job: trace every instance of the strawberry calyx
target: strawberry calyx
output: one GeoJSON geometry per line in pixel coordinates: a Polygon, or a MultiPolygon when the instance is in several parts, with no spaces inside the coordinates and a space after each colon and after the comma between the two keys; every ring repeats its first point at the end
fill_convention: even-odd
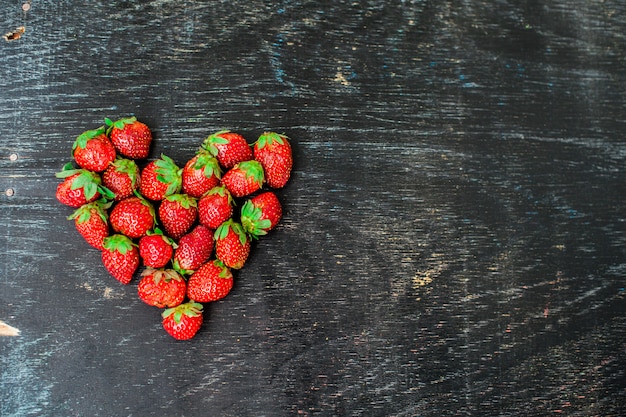
{"type": "Polygon", "coordinates": [[[146,236],[161,236],[165,242],[172,246],[173,249],[176,249],[178,246],[174,240],[168,236],[164,234],[162,230],[160,228],[156,227],[152,230],[150,230],[146,232],[146,236]]]}
{"type": "Polygon", "coordinates": [[[131,239],[124,235],[120,234],[115,234],[104,238],[103,243],[103,248],[112,252],[116,251],[124,255],[132,249],[132,248],[137,246],[131,239]]]}
{"type": "Polygon", "coordinates": [[[263,213],[260,207],[256,206],[249,200],[242,205],[240,220],[243,228],[251,237],[256,238],[267,234],[267,230],[271,227],[271,220],[263,218],[263,213]]]}
{"type": "Polygon", "coordinates": [[[220,225],[216,230],[214,234],[215,240],[221,239],[222,240],[226,238],[231,230],[237,235],[241,244],[244,245],[248,242],[248,236],[246,232],[240,223],[238,223],[231,218],[225,222],[220,225]]]}
{"type": "Polygon", "coordinates": [[[176,194],[182,188],[182,173],[183,169],[179,168],[171,158],[161,153],[161,158],[155,161],[156,168],[157,180],[165,184],[168,184],[166,195],[176,194]]]}
{"type": "Polygon", "coordinates": [[[274,132],[264,132],[257,140],[254,144],[260,149],[262,149],[266,146],[271,147],[275,143],[279,143],[277,144],[283,145],[288,138],[284,135],[279,134],[274,132]]]}
{"type": "Polygon", "coordinates": [[[108,214],[107,209],[111,207],[113,201],[109,201],[105,198],[86,204],[80,207],[71,214],[71,215],[66,218],[69,220],[77,219],[75,220],[79,223],[84,223],[90,220],[91,216],[95,214],[99,216],[106,223],[108,219],[108,214]]]}
{"type": "Polygon", "coordinates": [[[138,191],[140,190],[134,190],[133,193],[140,201],[143,205],[149,208],[149,212],[151,216],[154,220],[154,225],[156,225],[156,214],[154,206],[138,191]]]}
{"type": "Polygon", "coordinates": [[[224,185],[218,185],[209,190],[205,195],[218,195],[222,197],[227,197],[228,201],[228,202],[231,206],[235,206],[236,204],[235,200],[233,199],[232,195],[224,185]]]}
{"type": "Polygon", "coordinates": [[[229,143],[229,140],[222,137],[220,135],[231,132],[228,130],[221,130],[207,137],[204,141],[200,148],[205,150],[215,157],[219,154],[219,148],[215,145],[224,145],[229,143]]]}
{"type": "Polygon", "coordinates": [[[162,315],[163,319],[172,316],[173,320],[178,324],[181,320],[183,316],[194,317],[201,316],[203,308],[202,304],[196,302],[191,299],[189,302],[181,304],[175,307],[169,308],[163,311],[162,315]]]}
{"type": "Polygon", "coordinates": [[[205,150],[200,150],[197,152],[198,156],[196,161],[193,166],[194,169],[201,169],[203,173],[207,178],[211,178],[213,175],[219,179],[222,175],[222,171],[218,161],[215,156],[205,150]]]}
{"type": "Polygon", "coordinates": [[[235,168],[245,173],[246,178],[250,178],[261,187],[264,181],[264,171],[261,163],[255,160],[250,160],[248,161],[240,162],[235,168]]]}
{"type": "Polygon", "coordinates": [[[107,198],[112,199],[115,197],[114,193],[107,188],[101,185],[101,178],[97,173],[81,168],[73,168],[72,163],[67,163],[61,171],[54,174],[58,178],[65,179],[74,175],[78,174],[73,180],[70,187],[73,191],[83,187],[85,198],[88,200],[92,199],[98,192],[107,198]]]}
{"type": "Polygon", "coordinates": [[[105,126],[100,127],[92,130],[88,130],[80,134],[76,139],[72,147],[72,152],[78,148],[82,149],[86,148],[88,141],[92,139],[101,135],[105,134],[105,126]]]}
{"type": "Polygon", "coordinates": [[[230,269],[220,260],[216,258],[213,262],[213,266],[214,265],[221,270],[220,271],[218,275],[220,278],[231,279],[232,279],[232,273],[230,269]]]}
{"type": "Polygon", "coordinates": [[[172,280],[178,281],[182,281],[183,277],[176,271],[172,269],[158,269],[150,267],[147,267],[141,274],[142,277],[148,276],[152,276],[155,284],[157,284],[162,281],[166,283],[170,282],[172,280]]]}
{"type": "Polygon", "coordinates": [[[119,129],[123,129],[125,125],[130,124],[131,124],[137,121],[137,117],[133,116],[132,117],[124,118],[114,121],[108,118],[105,118],[104,120],[107,127],[106,132],[106,134],[109,134],[112,129],[115,128],[119,129]]]}
{"type": "Polygon", "coordinates": [[[196,271],[182,268],[178,259],[174,259],[172,262],[172,268],[176,271],[181,275],[184,276],[188,276],[194,273],[196,271]]]}
{"type": "Polygon", "coordinates": [[[127,174],[130,179],[133,186],[136,184],[138,177],[139,170],[136,162],[130,159],[118,157],[112,163],[113,167],[117,172],[127,174]]]}
{"type": "Polygon", "coordinates": [[[193,207],[197,208],[197,200],[194,198],[186,194],[172,194],[167,196],[166,196],[164,200],[177,203],[185,209],[189,209],[193,207]]]}

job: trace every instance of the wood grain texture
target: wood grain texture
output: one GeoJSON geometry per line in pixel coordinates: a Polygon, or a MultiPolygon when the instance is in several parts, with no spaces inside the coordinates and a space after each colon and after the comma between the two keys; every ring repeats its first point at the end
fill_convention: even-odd
{"type": "MultiPolygon", "coordinates": [[[[156,0],[104,2],[33,1],[21,40],[0,43],[0,190],[13,189],[13,195],[0,194],[0,320],[20,330],[20,336],[0,338],[0,416],[161,416],[437,416],[624,416],[626,310],[625,273],[626,110],[625,5],[617,0],[448,1],[312,1],[180,2],[156,0]],[[296,157],[292,181],[278,194],[284,203],[284,220],[272,234],[256,243],[247,266],[237,274],[235,289],[226,299],[207,306],[208,316],[200,334],[190,342],[176,342],[160,329],[159,312],[142,304],[136,295],[136,280],[124,288],[105,273],[98,253],[82,242],[66,217],[72,212],[55,201],[56,173],[68,160],[74,137],[104,120],[133,114],[153,128],[156,139],[151,157],[164,153],[183,164],[207,135],[223,128],[239,131],[251,141],[267,128],[290,135],[296,157]]],[[[20,2],[0,2],[0,28],[9,31],[23,23],[20,2]]]]}

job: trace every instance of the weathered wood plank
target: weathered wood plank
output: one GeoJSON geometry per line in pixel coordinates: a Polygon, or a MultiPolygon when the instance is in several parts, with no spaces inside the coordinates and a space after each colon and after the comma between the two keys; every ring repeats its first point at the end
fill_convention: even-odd
{"type": "MultiPolygon", "coordinates": [[[[283,416],[288,415],[368,416],[539,415],[624,415],[625,224],[624,55],[625,5],[615,1],[454,1],[280,2],[178,2],[157,0],[145,2],[32,2],[21,40],[1,43],[0,98],[0,321],[20,330],[19,336],[0,338],[0,416],[89,415],[283,416]],[[123,288],[101,266],[99,253],[82,242],[66,217],[73,211],[55,202],[56,173],[69,159],[73,138],[104,120],[133,114],[154,128],[153,158],[163,152],[183,164],[207,135],[224,127],[242,132],[250,141],[268,128],[291,136],[296,160],[291,183],[279,193],[285,207],[284,220],[270,236],[257,242],[247,266],[237,273],[235,289],[226,299],[210,305],[203,331],[192,341],[178,344],[160,329],[158,310],[143,305],[136,296],[136,281],[123,288]]],[[[0,5],[0,26],[8,31],[24,23],[19,3],[0,5]]]]}

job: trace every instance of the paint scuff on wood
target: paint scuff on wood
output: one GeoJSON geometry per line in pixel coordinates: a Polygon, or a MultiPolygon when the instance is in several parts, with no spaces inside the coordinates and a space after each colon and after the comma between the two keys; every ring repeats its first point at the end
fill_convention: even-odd
{"type": "Polygon", "coordinates": [[[2,321],[0,321],[0,336],[18,336],[20,333],[19,329],[13,327],[7,324],[2,321]]]}
{"type": "Polygon", "coordinates": [[[20,39],[21,37],[25,32],[25,27],[23,26],[19,26],[21,27],[18,27],[14,30],[3,35],[3,38],[7,41],[11,41],[20,39]]]}

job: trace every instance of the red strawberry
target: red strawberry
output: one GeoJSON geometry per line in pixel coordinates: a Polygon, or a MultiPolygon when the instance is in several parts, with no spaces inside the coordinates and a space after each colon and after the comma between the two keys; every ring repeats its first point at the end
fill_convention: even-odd
{"type": "Polygon", "coordinates": [[[254,159],[261,163],[265,172],[265,180],[268,186],[275,188],[283,188],[290,178],[293,162],[292,150],[287,136],[271,132],[264,132],[253,145],[254,159]]]}
{"type": "Polygon", "coordinates": [[[173,256],[174,248],[177,246],[171,238],[164,236],[161,230],[157,228],[155,228],[154,232],[148,231],[146,235],[140,238],[139,243],[139,252],[145,266],[155,268],[160,268],[164,267],[169,263],[173,256]]]}
{"type": "Polygon", "coordinates": [[[180,239],[183,235],[189,231],[195,222],[198,216],[197,203],[196,199],[185,194],[173,194],[166,197],[160,204],[158,212],[160,221],[168,236],[176,240],[180,239]]]}
{"type": "Polygon", "coordinates": [[[83,169],[73,169],[69,163],[61,171],[55,174],[57,178],[61,178],[64,180],[57,186],[56,195],[57,200],[63,204],[76,208],[99,199],[103,194],[109,197],[114,196],[109,190],[101,186],[101,178],[97,173],[83,169]]]}
{"type": "Polygon", "coordinates": [[[125,198],[132,196],[139,186],[141,178],[139,168],[134,160],[123,158],[118,158],[109,165],[102,175],[102,184],[115,194],[115,200],[119,201],[125,198]]]}
{"type": "Polygon", "coordinates": [[[182,172],[182,188],[183,192],[195,198],[199,198],[208,191],[219,184],[222,172],[217,159],[205,151],[199,151],[197,155],[187,162],[182,172]]]}
{"type": "Polygon", "coordinates": [[[103,264],[108,271],[112,276],[123,284],[127,284],[131,281],[134,274],[140,264],[139,252],[137,247],[127,236],[116,234],[103,239],[103,248],[101,255],[103,264]]]}
{"type": "Polygon", "coordinates": [[[215,241],[216,257],[228,267],[235,269],[239,269],[243,267],[250,253],[250,239],[240,224],[231,219],[219,226],[214,235],[215,241]]]}
{"type": "Polygon", "coordinates": [[[116,151],[113,145],[105,133],[104,126],[97,129],[85,131],[77,137],[72,147],[73,155],[77,164],[82,168],[96,172],[104,171],[107,167],[116,157],[116,151]]]}
{"type": "Polygon", "coordinates": [[[252,150],[244,137],[240,134],[224,130],[215,133],[206,138],[201,148],[208,151],[217,158],[221,166],[225,169],[230,169],[238,163],[249,160],[253,158],[252,150]]]}
{"type": "Polygon", "coordinates": [[[139,238],[147,234],[148,231],[153,229],[155,224],[155,215],[154,208],[151,203],[144,199],[137,196],[133,196],[125,199],[116,204],[111,211],[110,216],[110,222],[114,231],[121,233],[131,238],[139,238]]]}
{"type": "Polygon", "coordinates": [[[161,308],[169,308],[178,306],[184,301],[186,294],[186,282],[179,273],[171,269],[161,269],[147,268],[142,273],[142,278],[138,285],[138,296],[142,301],[151,306],[155,306],[161,308]]]}
{"type": "Polygon", "coordinates": [[[203,322],[203,317],[202,313],[203,305],[194,301],[190,301],[174,307],[166,309],[162,314],[162,325],[166,332],[178,340],[188,340],[194,337],[201,327],[203,322]]]}
{"type": "Polygon", "coordinates": [[[256,237],[267,234],[269,230],[273,229],[282,217],[282,207],[276,195],[273,192],[269,191],[260,194],[245,202],[241,210],[240,220],[244,229],[251,237],[256,237]]]}
{"type": "Polygon", "coordinates": [[[109,119],[105,119],[105,123],[107,127],[107,134],[118,152],[125,157],[133,159],[143,159],[148,157],[152,140],[152,133],[148,126],[141,122],[137,121],[136,117],[130,117],[121,119],[114,122],[109,119]]]}
{"type": "Polygon", "coordinates": [[[213,260],[204,264],[190,276],[187,285],[187,294],[188,298],[202,303],[215,301],[225,297],[229,293],[233,286],[233,276],[231,270],[225,266],[221,261],[213,260]]]}
{"type": "Polygon", "coordinates": [[[109,227],[107,210],[110,206],[112,202],[100,201],[96,201],[84,205],[77,209],[72,215],[68,217],[68,220],[74,219],[77,231],[82,235],[86,242],[95,248],[101,250],[103,249],[103,239],[109,235],[109,227]]]}
{"type": "Polygon", "coordinates": [[[139,189],[142,195],[146,198],[155,201],[159,201],[168,195],[177,193],[181,190],[182,176],[182,170],[177,166],[173,160],[165,155],[161,155],[161,158],[150,162],[144,168],[141,174],[141,183],[139,189]]]}
{"type": "Polygon", "coordinates": [[[226,172],[222,178],[222,183],[230,192],[235,197],[243,197],[251,194],[260,189],[264,181],[264,173],[262,165],[258,161],[252,160],[242,162],[234,166],[233,168],[226,172]]]}
{"type": "Polygon", "coordinates": [[[212,189],[198,200],[199,223],[209,228],[216,229],[220,225],[231,217],[233,213],[234,202],[230,193],[224,186],[217,186],[212,189]]]}
{"type": "Polygon", "coordinates": [[[188,275],[197,269],[208,260],[214,247],[213,230],[201,225],[197,225],[191,232],[181,237],[178,243],[178,248],[174,251],[173,266],[180,274],[188,275]]]}

